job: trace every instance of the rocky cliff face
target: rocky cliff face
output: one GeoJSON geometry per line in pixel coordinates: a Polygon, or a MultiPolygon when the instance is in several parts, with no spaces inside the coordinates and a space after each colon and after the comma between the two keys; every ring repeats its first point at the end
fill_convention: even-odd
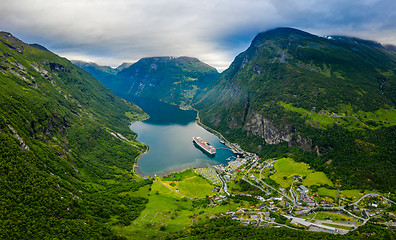
{"type": "Polygon", "coordinates": [[[252,111],[248,116],[245,124],[242,128],[248,133],[259,137],[264,139],[267,144],[276,144],[280,143],[284,141],[289,142],[292,140],[292,135],[288,132],[280,129],[275,126],[272,122],[265,118],[257,112],[252,111]]]}
{"type": "Polygon", "coordinates": [[[243,128],[247,133],[249,135],[253,135],[264,139],[267,144],[278,144],[282,142],[288,142],[289,147],[299,147],[306,151],[311,151],[313,147],[312,144],[312,140],[308,138],[303,138],[302,136],[295,132],[295,130],[292,126],[288,125],[284,126],[286,128],[282,130],[273,123],[262,115],[254,111],[251,111],[246,118],[246,121],[243,128]]]}

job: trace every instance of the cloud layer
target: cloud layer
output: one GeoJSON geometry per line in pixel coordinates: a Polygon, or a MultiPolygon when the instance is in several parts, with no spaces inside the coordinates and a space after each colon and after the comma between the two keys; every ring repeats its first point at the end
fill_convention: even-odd
{"type": "Polygon", "coordinates": [[[282,26],[294,27],[320,35],[350,35],[386,43],[396,44],[396,1],[387,0],[261,0],[104,0],[1,0],[0,5],[0,29],[12,33],[24,41],[40,43],[56,53],[67,58],[94,61],[104,65],[116,66],[125,61],[136,61],[142,57],[155,56],[194,56],[221,70],[226,69],[236,55],[247,48],[254,36],[259,32],[272,28],[282,26]]]}

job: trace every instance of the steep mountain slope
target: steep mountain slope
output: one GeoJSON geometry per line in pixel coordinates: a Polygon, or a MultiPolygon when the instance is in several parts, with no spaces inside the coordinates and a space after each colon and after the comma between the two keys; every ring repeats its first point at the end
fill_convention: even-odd
{"type": "Polygon", "coordinates": [[[353,38],[336,36],[328,37],[319,37],[299,30],[288,28],[278,28],[257,35],[248,49],[237,56],[231,65],[198,102],[196,106],[200,111],[201,120],[209,126],[221,131],[230,138],[243,144],[246,148],[260,153],[264,156],[277,155],[284,153],[292,153],[296,158],[310,163],[316,168],[325,170],[331,177],[334,182],[341,180],[340,184],[344,187],[373,188],[395,191],[396,155],[394,134],[396,133],[396,59],[394,54],[382,47],[379,43],[353,38]]]}
{"type": "Polygon", "coordinates": [[[179,105],[190,104],[194,97],[215,80],[218,76],[217,70],[195,58],[185,57],[153,57],[149,58],[144,58],[119,72],[116,77],[108,80],[102,81],[105,85],[113,90],[117,94],[121,96],[137,97],[148,97],[179,105]]]}
{"type": "Polygon", "coordinates": [[[121,196],[120,192],[133,191],[151,181],[134,181],[129,172],[136,158],[146,147],[134,141],[135,134],[128,129],[129,122],[145,115],[140,108],[117,97],[93,77],[70,62],[40,47],[27,45],[8,33],[0,32],[0,230],[0,239],[50,238],[99,239],[114,236],[106,224],[111,220],[115,224],[129,224],[145,206],[146,199],[129,195],[121,196]]]}
{"type": "Polygon", "coordinates": [[[99,80],[108,78],[113,76],[117,74],[120,71],[117,69],[115,69],[109,66],[102,66],[97,64],[93,62],[87,62],[79,60],[72,60],[71,62],[77,66],[78,66],[86,71],[99,80]]]}

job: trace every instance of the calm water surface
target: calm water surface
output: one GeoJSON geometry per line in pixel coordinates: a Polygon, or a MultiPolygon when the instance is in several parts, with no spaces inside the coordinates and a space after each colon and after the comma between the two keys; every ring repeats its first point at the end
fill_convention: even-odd
{"type": "Polygon", "coordinates": [[[234,158],[234,154],[220,142],[219,138],[198,125],[195,121],[196,112],[192,111],[184,111],[175,106],[147,99],[131,99],[136,103],[146,112],[150,115],[150,119],[132,124],[129,128],[138,134],[137,140],[144,143],[150,147],[149,152],[145,154],[139,159],[138,170],[140,174],[152,176],[156,174],[160,176],[166,175],[172,172],[184,170],[193,167],[202,167],[211,164],[225,164],[230,160],[234,158]],[[217,150],[216,155],[211,157],[195,146],[192,141],[192,136],[199,136],[214,146],[217,150]]]}

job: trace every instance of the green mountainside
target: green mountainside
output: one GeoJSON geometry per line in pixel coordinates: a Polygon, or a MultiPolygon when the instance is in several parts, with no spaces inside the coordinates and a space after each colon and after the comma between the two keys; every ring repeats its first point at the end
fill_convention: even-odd
{"type": "Polygon", "coordinates": [[[120,70],[112,68],[113,67],[107,66],[102,66],[97,64],[93,62],[87,62],[79,60],[72,60],[71,62],[77,66],[83,69],[99,80],[108,78],[113,76],[117,74],[120,70]]]}
{"type": "Polygon", "coordinates": [[[205,93],[194,106],[200,110],[200,116],[203,123],[221,132],[230,140],[238,142],[248,150],[260,153],[263,156],[278,156],[282,154],[293,154],[295,159],[307,162],[316,169],[325,171],[334,183],[345,188],[359,188],[395,191],[396,173],[396,88],[396,55],[375,42],[355,38],[336,36],[320,37],[299,30],[288,28],[278,28],[257,35],[247,50],[237,56],[231,65],[205,93]]]}
{"type": "Polygon", "coordinates": [[[128,225],[137,217],[145,206],[147,199],[119,193],[133,191],[152,182],[133,177],[130,172],[137,156],[146,150],[145,146],[134,141],[136,135],[127,128],[130,122],[145,117],[145,113],[135,105],[116,96],[96,79],[67,60],[35,45],[27,45],[8,33],[1,31],[0,36],[0,227],[0,239],[54,238],[93,239],[116,238],[107,224],[128,225]]]}
{"type": "Polygon", "coordinates": [[[195,58],[185,57],[151,57],[141,59],[137,62],[122,70],[113,78],[101,79],[104,84],[115,92],[118,96],[133,97],[148,97],[174,104],[181,105],[189,105],[198,94],[215,80],[218,76],[217,70],[195,58]]]}

